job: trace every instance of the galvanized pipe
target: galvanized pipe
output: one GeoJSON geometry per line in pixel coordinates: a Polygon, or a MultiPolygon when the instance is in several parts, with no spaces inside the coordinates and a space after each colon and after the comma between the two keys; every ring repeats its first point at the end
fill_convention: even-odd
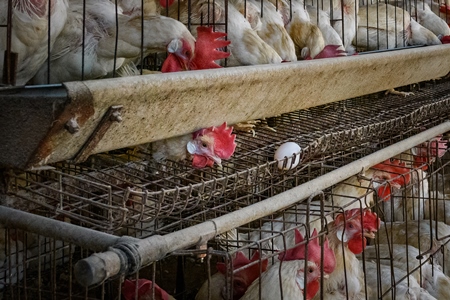
{"type": "Polygon", "coordinates": [[[56,239],[75,244],[84,248],[96,251],[104,251],[108,249],[108,247],[119,244],[125,240],[132,241],[139,241],[139,239],[128,237],[121,237],[78,226],[68,223],[17,210],[3,206],[0,206],[0,223],[8,227],[20,229],[30,232],[51,237],[56,239]]]}
{"type": "Polygon", "coordinates": [[[106,252],[94,254],[77,262],[74,269],[76,278],[80,284],[87,286],[99,283],[121,272],[127,274],[137,269],[135,262],[130,263],[130,259],[135,260],[144,265],[162,258],[170,252],[195,245],[204,244],[218,234],[223,233],[235,227],[240,226],[278,211],[309,197],[315,192],[323,190],[379,163],[430,139],[440,134],[450,130],[450,120],[367,156],[308,182],[260,202],[211,220],[162,236],[157,235],[128,244],[125,253],[115,247],[106,252]]]}

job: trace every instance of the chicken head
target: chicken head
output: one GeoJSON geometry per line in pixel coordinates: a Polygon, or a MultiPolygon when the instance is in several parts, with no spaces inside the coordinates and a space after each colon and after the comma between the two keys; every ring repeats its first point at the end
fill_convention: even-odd
{"type": "MultiPolygon", "coordinates": [[[[319,266],[322,265],[321,252],[321,245],[320,247],[317,231],[315,228],[305,248],[304,238],[300,232],[296,228],[295,233],[295,243],[297,246],[279,254],[279,260],[288,260],[303,259],[308,256],[308,261],[311,261],[315,263],[319,266]],[[307,256],[306,253],[306,247],[307,249],[307,256]]],[[[328,239],[325,238],[324,245],[323,244],[324,250],[323,267],[324,273],[328,274],[332,273],[334,269],[336,264],[334,252],[329,247],[328,239]]]]}
{"type": "Polygon", "coordinates": [[[375,171],[372,178],[374,179],[373,185],[376,190],[379,199],[386,201],[390,200],[391,192],[391,187],[399,189],[403,186],[408,185],[411,179],[410,169],[406,167],[406,163],[401,161],[397,159],[389,159],[372,167],[375,171]]]}
{"type": "Polygon", "coordinates": [[[214,32],[211,27],[199,26],[197,29],[197,39],[194,47],[193,47],[183,40],[177,39],[171,41],[166,49],[170,53],[164,62],[161,70],[163,73],[168,72],[174,72],[188,70],[195,70],[217,68],[221,67],[213,61],[228,57],[231,54],[217,49],[228,46],[231,41],[224,40],[220,40],[220,38],[225,37],[227,33],[218,32],[214,32]]]}
{"type": "Polygon", "coordinates": [[[439,158],[443,156],[447,150],[447,146],[448,140],[442,139],[443,135],[439,135],[430,141],[425,142],[412,148],[411,151],[414,157],[414,168],[420,168],[424,171],[428,169],[428,164],[434,162],[436,158],[439,158]]]}
{"type": "MultiPolygon", "coordinates": [[[[49,6],[49,1],[45,0],[31,0],[29,1],[13,1],[14,8],[18,11],[29,15],[33,14],[40,18],[45,17],[47,13],[47,10],[49,6]]],[[[55,3],[55,1],[50,1],[50,10],[52,14],[54,9],[55,3]]]]}
{"type": "Polygon", "coordinates": [[[168,44],[167,48],[168,56],[164,62],[162,66],[161,72],[165,73],[189,70],[189,63],[193,58],[194,48],[187,40],[183,39],[174,39],[168,44]]]}
{"type": "MultiPolygon", "coordinates": [[[[262,272],[266,271],[268,264],[268,259],[261,260],[261,264],[255,263],[248,267],[238,271],[234,272],[233,277],[233,299],[236,300],[240,299],[245,293],[252,282],[258,278],[262,272]]],[[[260,255],[259,251],[255,251],[251,259],[249,259],[240,251],[238,251],[233,261],[233,270],[241,268],[253,262],[256,262],[260,260],[260,255]]],[[[226,275],[226,267],[225,263],[219,262],[216,265],[217,270],[222,274],[226,275]]],[[[226,297],[226,287],[223,287],[222,294],[225,300],[226,297]]]]}
{"type": "Polygon", "coordinates": [[[236,147],[235,139],[237,135],[233,134],[232,135],[233,127],[227,125],[225,121],[221,126],[217,127],[213,126],[208,128],[202,129],[193,133],[193,139],[187,145],[187,150],[192,156],[192,166],[195,168],[202,168],[206,166],[213,166],[214,162],[221,166],[221,159],[229,159],[234,152],[236,147]]]}
{"type": "Polygon", "coordinates": [[[441,36],[440,40],[442,44],[446,44],[450,43],[450,35],[446,35],[442,37],[441,36]]]}
{"type": "Polygon", "coordinates": [[[375,213],[371,212],[370,209],[366,209],[362,210],[362,216],[361,213],[361,209],[355,208],[344,212],[337,215],[334,221],[335,224],[338,229],[336,233],[339,240],[347,244],[350,251],[351,251],[355,254],[359,254],[364,250],[367,241],[366,238],[374,238],[377,231],[380,226],[380,220],[375,213]]]}
{"type": "Polygon", "coordinates": [[[131,300],[136,299],[135,290],[137,284],[137,299],[144,299],[165,300],[170,300],[175,299],[156,284],[149,280],[145,279],[130,280],[126,279],[122,286],[122,294],[125,300],[131,300]],[[154,289],[154,293],[155,297],[153,299],[153,287],[154,289]]]}
{"type": "Polygon", "coordinates": [[[304,286],[306,281],[306,299],[313,299],[320,287],[321,265],[326,276],[334,271],[336,264],[335,254],[329,246],[327,238],[323,245],[323,251],[324,255],[323,260],[323,265],[322,264],[321,250],[316,229],[314,229],[313,233],[309,239],[309,241],[306,245],[304,238],[298,229],[295,229],[295,243],[297,246],[280,253],[278,257],[280,261],[305,260],[307,261],[306,266],[307,270],[302,269],[297,272],[296,282],[302,291],[304,291],[304,286]],[[306,270],[306,280],[304,277],[306,270]]]}
{"type": "Polygon", "coordinates": [[[381,226],[381,222],[380,218],[378,218],[377,214],[373,212],[369,209],[365,209],[363,213],[363,226],[364,236],[373,239],[375,238],[375,234],[381,226]]]}

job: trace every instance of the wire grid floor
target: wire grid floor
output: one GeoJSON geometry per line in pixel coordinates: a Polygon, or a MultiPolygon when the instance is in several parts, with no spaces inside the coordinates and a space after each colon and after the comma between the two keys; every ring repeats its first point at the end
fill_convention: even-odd
{"type": "MultiPolygon", "coordinates": [[[[342,211],[343,207],[333,206],[329,199],[334,195],[332,189],[328,189],[314,198],[309,207],[303,202],[278,213],[261,219],[236,229],[240,232],[241,236],[238,240],[221,236],[209,243],[210,249],[201,251],[197,250],[185,250],[177,251],[156,264],[143,268],[130,278],[147,278],[155,281],[173,294],[183,295],[188,299],[192,299],[201,284],[209,278],[208,271],[212,274],[216,273],[215,262],[223,260],[227,263],[230,274],[239,270],[231,268],[232,260],[232,254],[238,251],[242,251],[248,255],[255,250],[259,250],[267,258],[273,259],[281,249],[271,246],[278,240],[283,240],[286,249],[293,246],[292,241],[293,230],[298,227],[303,233],[308,223],[304,217],[310,212],[310,222],[326,218],[342,211]],[[179,270],[180,264],[188,268],[196,268],[197,276],[189,276],[179,270]],[[187,285],[182,292],[177,284],[177,280],[183,280],[187,285]],[[322,212],[317,200],[323,199],[325,203],[322,212]],[[205,255],[207,263],[200,263],[198,258],[205,255]]],[[[42,298],[59,297],[77,299],[108,299],[119,294],[120,278],[114,278],[101,285],[84,289],[76,283],[70,271],[77,260],[92,253],[87,249],[48,238],[28,233],[18,239],[11,239],[5,253],[10,256],[13,270],[16,264],[14,254],[19,249],[26,255],[23,262],[19,259],[19,263],[26,263],[24,279],[12,280],[14,284],[3,291],[8,299],[22,299],[26,294],[28,299],[39,299],[34,296],[39,294],[42,298]],[[22,240],[24,244],[20,246],[22,240]]],[[[174,221],[179,223],[179,227],[188,226],[194,223],[200,222],[206,218],[221,215],[227,213],[227,208],[222,204],[210,210],[207,216],[197,214],[181,220],[174,218],[165,220],[168,224],[174,221]]],[[[250,194],[237,198],[223,199],[236,207],[260,200],[259,194],[250,194]]],[[[427,179],[440,174],[448,175],[445,171],[450,166],[450,161],[444,160],[432,165],[427,179]]],[[[353,198],[355,202],[363,201],[366,194],[373,192],[371,188],[367,188],[367,193],[360,198],[353,198]]],[[[317,168],[334,169],[332,165],[318,164],[317,168]]],[[[320,235],[331,232],[325,227],[321,230],[320,235]]],[[[429,262],[431,258],[426,256],[422,264],[429,262]]],[[[9,230],[9,236],[15,236],[15,231],[9,230]]],[[[378,258],[391,261],[391,257],[382,257],[378,258]]],[[[374,259],[373,249],[368,258],[374,259]]],[[[418,183],[406,185],[405,190],[418,183]]],[[[415,171],[411,167],[411,173],[415,171]]]]}
{"type": "MultiPolygon", "coordinates": [[[[160,262],[144,267],[131,277],[151,279],[173,294],[182,296],[186,299],[193,299],[196,292],[202,283],[212,274],[216,271],[214,262],[224,260],[230,265],[232,259],[232,254],[239,250],[249,254],[256,249],[271,259],[282,249],[292,247],[293,230],[298,227],[303,233],[308,224],[318,219],[324,222],[320,235],[325,235],[327,229],[325,220],[342,211],[343,207],[336,206],[331,200],[336,195],[331,187],[310,200],[316,201],[309,206],[304,202],[235,229],[240,233],[240,238],[219,235],[215,240],[209,242],[210,250],[181,250],[171,254],[160,262]],[[182,265],[185,269],[196,268],[198,276],[187,275],[185,271],[180,271],[182,265]],[[274,248],[272,244],[281,243],[276,241],[282,240],[283,248],[274,248]],[[207,264],[199,263],[199,257],[206,256],[207,264]],[[323,210],[318,203],[320,199],[324,200],[323,210]],[[309,221],[305,218],[309,210],[310,216],[309,221]],[[185,284],[176,283],[181,279],[185,284]]],[[[12,238],[4,252],[10,257],[11,266],[3,265],[9,270],[14,270],[18,255],[14,256],[14,248],[25,253],[23,279],[16,279],[13,285],[4,290],[6,297],[12,299],[22,299],[25,295],[32,300],[36,294],[43,298],[53,297],[79,299],[112,299],[120,294],[120,278],[114,278],[98,286],[83,288],[77,284],[71,272],[73,265],[78,259],[89,256],[93,251],[42,236],[43,240],[39,246],[35,234],[27,234],[25,238],[12,238]]],[[[284,179],[268,189],[245,194],[237,193],[226,194],[221,199],[217,199],[196,213],[184,212],[164,218],[159,216],[151,226],[146,223],[139,222],[133,226],[126,226],[115,233],[141,237],[150,235],[156,232],[162,234],[190,226],[221,215],[267,198],[274,194],[287,190],[312,178],[319,176],[390,144],[391,138],[375,144],[371,141],[362,145],[328,155],[310,162],[303,171],[288,175],[284,179]]],[[[450,159],[444,158],[429,166],[427,179],[436,182],[446,178],[450,169],[450,159]]],[[[404,192],[421,183],[416,180],[397,193],[396,197],[404,197],[404,192]]],[[[361,204],[367,195],[374,191],[369,186],[360,198],[348,199],[361,204]]],[[[445,187],[438,184],[430,184],[434,190],[444,191],[445,187]]],[[[0,274],[9,274],[0,268],[0,274]]],[[[410,168],[411,175],[415,172],[415,168],[410,168]]],[[[14,237],[14,231],[10,230],[9,235],[14,237]]],[[[423,263],[432,260],[427,256],[423,263]]],[[[228,266],[230,274],[235,270],[228,266]]],[[[362,177],[358,179],[362,181],[369,179],[362,177]]]]}
{"type": "Polygon", "coordinates": [[[254,192],[264,198],[323,174],[312,167],[315,161],[325,161],[332,157],[327,164],[335,168],[445,121],[450,110],[450,82],[431,84],[431,88],[422,88],[411,97],[385,96],[380,93],[286,114],[267,120],[276,131],[257,126],[255,136],[249,133],[237,133],[237,148],[232,158],[224,162],[221,168],[216,167],[199,170],[193,169],[188,161],[157,163],[137,148],[92,156],[88,162],[76,165],[66,162],[54,164],[48,170],[32,171],[21,174],[10,173],[10,185],[7,195],[3,196],[3,204],[38,213],[53,218],[69,218],[73,223],[112,233],[124,227],[135,227],[138,223],[144,227],[153,227],[159,218],[201,214],[204,207],[215,207],[226,195],[243,196],[254,192]],[[294,141],[302,147],[300,166],[288,171],[279,170],[273,156],[277,147],[286,141],[294,141]]]}

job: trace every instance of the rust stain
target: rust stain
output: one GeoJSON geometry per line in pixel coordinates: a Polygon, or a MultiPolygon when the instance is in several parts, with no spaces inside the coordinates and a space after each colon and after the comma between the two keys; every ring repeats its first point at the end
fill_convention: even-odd
{"type": "Polygon", "coordinates": [[[76,84],[77,88],[73,88],[72,84],[70,89],[66,86],[65,86],[68,92],[68,101],[62,112],[55,112],[55,120],[53,121],[53,125],[44,139],[40,143],[28,164],[27,168],[38,165],[46,164],[46,158],[50,156],[56,145],[60,140],[58,137],[61,133],[66,131],[65,125],[70,119],[75,117],[81,128],[89,118],[93,116],[95,112],[92,95],[89,89],[81,81],[76,84]]]}

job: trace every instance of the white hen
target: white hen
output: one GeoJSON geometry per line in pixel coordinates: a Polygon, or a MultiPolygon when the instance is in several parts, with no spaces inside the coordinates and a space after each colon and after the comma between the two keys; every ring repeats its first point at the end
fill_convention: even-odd
{"type": "Polygon", "coordinates": [[[423,255],[423,257],[420,261],[417,257],[421,257],[419,250],[412,246],[408,246],[400,244],[394,244],[389,246],[388,244],[378,244],[380,245],[366,247],[364,254],[367,261],[375,261],[383,265],[390,266],[400,269],[412,276],[421,286],[429,292],[429,294],[438,299],[450,299],[450,278],[443,273],[441,268],[436,264],[431,263],[428,255],[423,255]]]}
{"type": "MultiPolygon", "coordinates": [[[[144,57],[150,53],[165,52],[169,44],[173,41],[180,41],[183,45],[187,45],[192,53],[195,48],[195,39],[183,24],[176,20],[158,15],[147,15],[143,17],[143,30],[141,26],[142,20],[140,16],[132,17],[122,14],[121,9],[116,7],[113,3],[107,0],[96,1],[92,0],[86,0],[85,38],[83,42],[83,0],[73,0],[70,4],[70,10],[67,23],[54,45],[50,60],[50,83],[56,83],[77,80],[103,77],[119,68],[126,59],[135,60],[141,57],[141,48],[144,52],[144,57]],[[118,32],[116,32],[116,8],[118,13],[118,32]],[[141,46],[141,37],[143,37],[143,43],[141,46]]],[[[42,83],[42,78],[47,78],[47,68],[43,66],[34,80],[35,83],[42,83]]]]}
{"type": "MultiPolygon", "coordinates": [[[[67,0],[40,1],[32,0],[12,0],[12,24],[11,51],[18,54],[18,61],[16,79],[16,85],[24,85],[35,75],[38,70],[47,59],[49,50],[48,45],[51,50],[56,39],[66,23],[68,5],[67,0]],[[49,8],[50,10],[50,32],[48,32],[49,26],[49,8]],[[47,39],[50,35],[50,41],[47,39]]],[[[0,27],[0,70],[3,70],[4,58],[5,51],[7,48],[6,31],[6,27],[0,27]]],[[[7,24],[8,0],[0,0],[0,24],[7,24]]],[[[0,72],[0,84],[3,79],[3,72],[0,72]]],[[[43,78],[45,82],[47,77],[43,78]]]]}
{"type": "Polygon", "coordinates": [[[371,287],[371,292],[369,296],[369,300],[381,299],[385,299],[389,300],[393,299],[400,300],[434,300],[436,299],[420,286],[418,282],[410,275],[406,272],[398,268],[384,265],[379,265],[368,260],[365,264],[367,285],[371,287]]]}

